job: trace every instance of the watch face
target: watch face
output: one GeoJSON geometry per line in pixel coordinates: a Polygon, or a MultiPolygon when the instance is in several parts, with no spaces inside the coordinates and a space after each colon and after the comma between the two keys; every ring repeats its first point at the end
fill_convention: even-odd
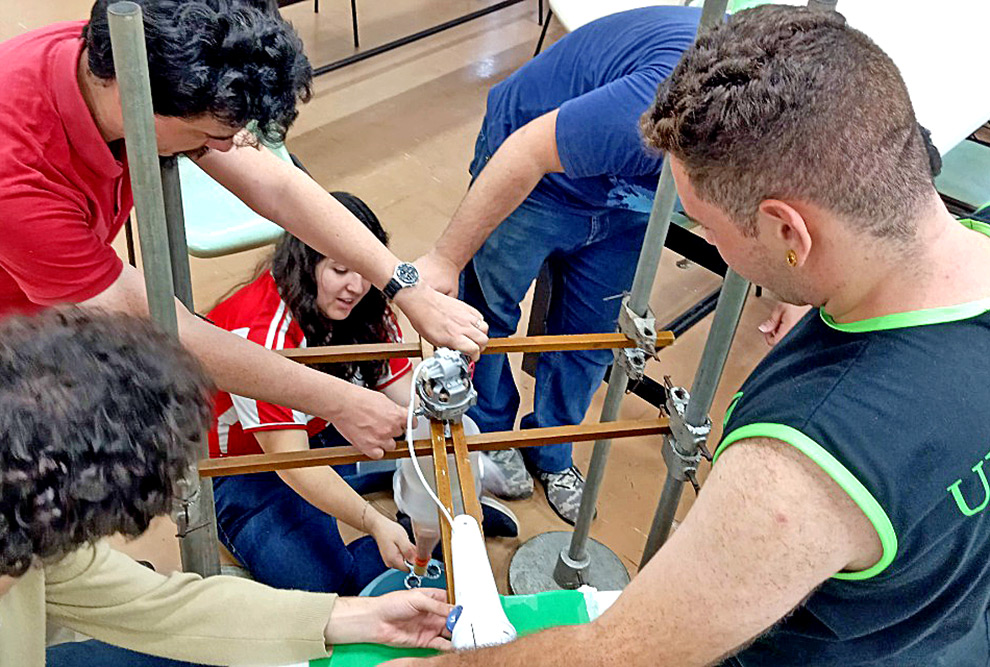
{"type": "Polygon", "coordinates": [[[405,285],[414,285],[418,283],[419,279],[419,274],[417,269],[413,264],[407,263],[402,263],[397,266],[395,274],[396,278],[405,285]]]}

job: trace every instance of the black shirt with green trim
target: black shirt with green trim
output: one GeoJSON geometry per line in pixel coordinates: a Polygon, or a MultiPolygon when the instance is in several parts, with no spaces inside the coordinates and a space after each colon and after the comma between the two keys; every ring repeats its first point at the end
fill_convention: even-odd
{"type": "MultiPolygon", "coordinates": [[[[749,438],[771,438],[791,444],[824,469],[860,507],[876,529],[884,550],[880,561],[863,572],[840,572],[821,586],[797,610],[725,664],[758,667],[855,665],[985,667],[990,664],[990,482],[990,298],[957,306],[893,315],[844,325],[836,324],[827,314],[811,311],[771,352],[746,381],[726,417],[726,428],[714,460],[732,443],[749,438]]],[[[968,221],[968,227],[990,235],[990,224],[968,221]]]]}

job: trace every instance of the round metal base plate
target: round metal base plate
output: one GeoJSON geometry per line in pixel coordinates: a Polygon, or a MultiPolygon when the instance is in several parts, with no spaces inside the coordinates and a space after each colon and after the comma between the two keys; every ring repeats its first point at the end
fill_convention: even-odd
{"type": "MultiPolygon", "coordinates": [[[[513,594],[521,595],[561,589],[560,585],[554,580],[553,573],[562,550],[569,547],[572,535],[571,531],[554,531],[538,535],[521,545],[512,557],[509,567],[509,587],[513,594]]],[[[590,563],[583,582],[602,591],[622,590],[629,582],[630,577],[626,568],[617,555],[601,543],[589,538],[586,548],[590,563]]]]}

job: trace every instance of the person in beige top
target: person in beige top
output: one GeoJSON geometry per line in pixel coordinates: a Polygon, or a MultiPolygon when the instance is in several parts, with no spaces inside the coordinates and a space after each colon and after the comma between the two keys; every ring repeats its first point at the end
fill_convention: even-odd
{"type": "Polygon", "coordinates": [[[116,533],[133,536],[144,531],[153,517],[166,513],[175,497],[175,483],[187,472],[206,432],[212,388],[198,363],[173,340],[136,317],[60,308],[38,316],[7,319],[0,328],[0,667],[32,667],[46,664],[45,630],[51,622],[96,638],[86,646],[102,652],[90,664],[128,665],[150,664],[148,655],[212,665],[276,665],[328,656],[334,644],[364,642],[445,649],[449,644],[442,634],[449,609],[441,592],[409,591],[376,598],[339,598],[335,595],[273,589],[255,582],[222,576],[205,579],[181,572],[164,577],[108,547],[101,539],[116,533]]]}

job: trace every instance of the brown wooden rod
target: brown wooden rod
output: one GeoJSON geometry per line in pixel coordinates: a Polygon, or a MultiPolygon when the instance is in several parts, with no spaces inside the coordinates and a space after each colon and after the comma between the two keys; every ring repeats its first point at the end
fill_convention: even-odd
{"type": "Polygon", "coordinates": [[[474,482],[474,477],[462,423],[452,423],[450,428],[455,460],[455,465],[465,513],[475,518],[479,525],[482,526],[482,512],[474,482]]]}
{"type": "MultiPolygon", "coordinates": [[[[448,467],[447,446],[444,423],[439,421],[430,420],[431,444],[433,457],[437,496],[446,509],[450,516],[454,516],[450,475],[448,467]]],[[[442,513],[438,508],[438,519],[441,530],[441,541],[447,588],[447,600],[449,604],[455,604],[455,594],[453,577],[451,540],[452,536],[452,527],[444,517],[442,513]]],[[[468,467],[468,476],[473,480],[468,467]]],[[[459,477],[463,474],[458,467],[459,477]]]]}
{"type": "MultiPolygon", "coordinates": [[[[670,432],[667,418],[662,417],[657,419],[635,420],[486,433],[465,437],[468,451],[481,451],[585,441],[654,435],[670,432]]],[[[203,477],[210,477],[271,471],[326,465],[344,465],[369,459],[350,446],[343,446],[272,454],[247,455],[216,459],[204,459],[199,462],[199,474],[203,477]]],[[[413,445],[418,456],[429,456],[432,452],[431,440],[417,440],[413,445]]],[[[396,449],[385,454],[385,459],[396,459],[409,457],[408,450],[403,442],[399,442],[396,449]]],[[[453,452],[453,444],[448,444],[448,452],[453,452]]]]}
{"type": "Polygon", "coordinates": [[[372,360],[381,360],[395,358],[413,358],[420,357],[422,353],[418,342],[411,343],[385,343],[329,346],[308,348],[297,348],[278,351],[284,356],[292,360],[306,364],[354,362],[372,360]]]}
{"type": "MultiPolygon", "coordinates": [[[[561,335],[499,338],[491,339],[483,354],[492,354],[608,349],[635,347],[635,343],[620,332],[597,334],[561,335]]],[[[421,357],[423,353],[420,343],[381,343],[377,344],[347,345],[292,349],[279,351],[283,356],[298,362],[308,364],[353,362],[380,359],[421,357]]],[[[674,340],[673,332],[662,331],[657,333],[657,348],[670,346],[674,340]]]]}

